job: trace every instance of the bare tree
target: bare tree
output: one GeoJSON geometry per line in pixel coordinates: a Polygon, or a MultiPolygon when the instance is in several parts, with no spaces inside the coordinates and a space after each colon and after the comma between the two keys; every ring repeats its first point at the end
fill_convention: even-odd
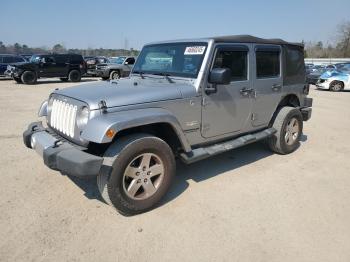
{"type": "Polygon", "coordinates": [[[349,57],[350,55],[350,21],[348,21],[338,25],[338,42],[337,46],[340,50],[342,54],[343,57],[349,57]]]}

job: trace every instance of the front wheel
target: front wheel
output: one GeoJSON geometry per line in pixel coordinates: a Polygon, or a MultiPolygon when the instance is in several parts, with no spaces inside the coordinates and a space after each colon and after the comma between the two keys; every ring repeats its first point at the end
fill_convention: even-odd
{"type": "Polygon", "coordinates": [[[116,143],[111,145],[103,156],[107,159],[113,158],[111,173],[102,172],[98,175],[97,180],[98,187],[102,197],[107,203],[111,204],[121,213],[125,215],[132,215],[144,212],[150,209],[156,205],[166,193],[170,185],[176,169],[174,156],[171,149],[167,143],[159,138],[148,134],[136,134],[121,138],[116,140],[116,143]]]}
{"type": "Polygon", "coordinates": [[[119,71],[112,71],[110,74],[110,80],[119,79],[120,78],[120,74],[119,71]]]}
{"type": "Polygon", "coordinates": [[[31,71],[26,71],[22,73],[21,78],[21,82],[25,84],[35,84],[37,80],[37,76],[35,72],[31,71]]]}
{"type": "Polygon", "coordinates": [[[332,81],[330,84],[330,85],[329,89],[334,92],[338,92],[342,90],[343,90],[344,86],[344,83],[340,81],[332,81]]]}
{"type": "Polygon", "coordinates": [[[282,107],[276,117],[272,127],[276,129],[277,131],[273,136],[269,137],[267,141],[270,149],[274,152],[281,154],[288,154],[294,152],[298,148],[301,135],[302,134],[303,124],[302,116],[300,110],[292,107],[282,107]]]}

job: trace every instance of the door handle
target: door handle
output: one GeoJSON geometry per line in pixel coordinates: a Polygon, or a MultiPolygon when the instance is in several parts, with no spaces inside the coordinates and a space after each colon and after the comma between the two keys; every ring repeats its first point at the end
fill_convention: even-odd
{"type": "Polygon", "coordinates": [[[282,87],[282,85],[280,84],[273,84],[272,86],[272,90],[275,91],[279,91],[282,87]]]}
{"type": "Polygon", "coordinates": [[[245,88],[240,89],[240,94],[243,96],[247,96],[253,92],[254,90],[253,89],[244,87],[245,88]]]}

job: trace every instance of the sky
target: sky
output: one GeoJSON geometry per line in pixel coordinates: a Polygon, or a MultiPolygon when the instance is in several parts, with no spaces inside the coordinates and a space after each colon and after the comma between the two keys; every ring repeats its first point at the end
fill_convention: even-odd
{"type": "Polygon", "coordinates": [[[21,43],[33,47],[51,47],[58,42],[68,48],[130,48],[139,49],[145,44],[153,41],[237,34],[249,34],[266,38],[281,38],[288,41],[298,42],[303,41],[323,41],[331,44],[336,38],[336,29],[338,24],[349,20],[350,0],[308,0],[272,1],[266,0],[232,1],[226,0],[210,0],[192,1],[175,0],[171,1],[163,0],[143,0],[116,1],[110,0],[14,0],[0,0],[1,25],[0,30],[0,40],[7,44],[21,43]]]}

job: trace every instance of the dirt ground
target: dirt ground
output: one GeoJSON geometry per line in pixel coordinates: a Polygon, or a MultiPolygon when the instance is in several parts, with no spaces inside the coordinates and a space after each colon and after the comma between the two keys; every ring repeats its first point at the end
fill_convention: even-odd
{"type": "Polygon", "coordinates": [[[82,180],[70,178],[47,168],[37,154],[23,146],[22,133],[29,122],[37,120],[37,112],[41,102],[56,88],[62,88],[73,85],[55,80],[44,80],[34,86],[19,85],[9,80],[0,80],[0,170],[1,174],[0,193],[0,261],[255,261],[278,262],[295,261],[350,261],[350,92],[334,93],[312,89],[310,95],[315,99],[312,119],[304,124],[304,134],[300,148],[294,154],[283,156],[270,153],[262,144],[255,144],[188,166],[178,163],[177,177],[168,195],[159,207],[147,213],[132,217],[121,216],[111,207],[103,203],[98,193],[95,180],[82,180]]]}

